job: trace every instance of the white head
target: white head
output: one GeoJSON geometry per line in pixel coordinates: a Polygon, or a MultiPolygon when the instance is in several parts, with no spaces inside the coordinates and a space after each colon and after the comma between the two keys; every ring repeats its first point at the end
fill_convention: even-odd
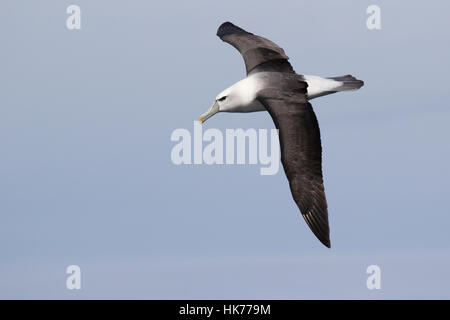
{"type": "Polygon", "coordinates": [[[197,119],[202,123],[215,114],[219,112],[243,112],[248,105],[254,100],[255,94],[249,78],[246,78],[236,83],[223,91],[216,97],[215,101],[211,107],[197,119]]]}

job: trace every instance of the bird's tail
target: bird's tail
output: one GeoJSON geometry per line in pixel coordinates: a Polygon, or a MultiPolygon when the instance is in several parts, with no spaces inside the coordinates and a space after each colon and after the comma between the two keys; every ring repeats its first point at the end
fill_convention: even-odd
{"type": "Polygon", "coordinates": [[[335,90],[339,91],[343,91],[356,90],[360,88],[364,85],[364,81],[360,80],[357,79],[351,75],[344,75],[346,76],[330,77],[328,78],[342,83],[342,85],[335,90]]]}

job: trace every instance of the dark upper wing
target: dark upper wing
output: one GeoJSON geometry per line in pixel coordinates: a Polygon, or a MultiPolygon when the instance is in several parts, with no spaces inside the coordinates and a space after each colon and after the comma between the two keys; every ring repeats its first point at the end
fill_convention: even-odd
{"type": "Polygon", "coordinates": [[[225,22],[217,29],[217,35],[224,41],[235,47],[241,54],[243,56],[246,67],[247,74],[264,71],[273,71],[294,73],[294,71],[288,60],[289,58],[285,55],[284,50],[268,39],[250,33],[240,28],[229,22],[225,22]]]}
{"type": "MultiPolygon", "coordinates": [[[[311,105],[307,100],[304,93],[296,92],[279,92],[262,94],[258,99],[265,105],[279,131],[282,164],[289,182],[292,195],[295,201],[308,225],[315,235],[325,246],[330,247],[329,230],[327,206],[323,183],[321,163],[322,157],[321,143],[319,126],[314,112],[311,105]]],[[[306,91],[306,82],[303,87],[306,91]]]]}

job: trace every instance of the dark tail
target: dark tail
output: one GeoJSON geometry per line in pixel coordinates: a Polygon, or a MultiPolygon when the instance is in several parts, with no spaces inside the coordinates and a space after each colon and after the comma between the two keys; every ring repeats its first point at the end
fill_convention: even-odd
{"type": "Polygon", "coordinates": [[[337,88],[337,91],[341,91],[356,90],[360,88],[364,85],[364,81],[360,80],[357,79],[351,75],[344,75],[346,76],[331,77],[327,78],[333,80],[338,81],[343,83],[341,87],[337,88]]]}

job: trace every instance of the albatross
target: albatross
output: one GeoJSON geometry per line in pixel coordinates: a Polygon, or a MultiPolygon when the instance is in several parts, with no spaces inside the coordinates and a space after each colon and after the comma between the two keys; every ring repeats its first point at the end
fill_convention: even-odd
{"type": "Polygon", "coordinates": [[[327,203],[324,189],[322,171],[322,151],[319,125],[315,114],[309,100],[341,91],[357,90],[363,86],[364,82],[350,75],[325,78],[317,76],[297,74],[292,67],[283,49],[270,40],[246,31],[230,22],[225,22],[217,29],[217,36],[237,49],[243,57],[246,69],[247,76],[223,91],[217,96],[212,106],[197,119],[202,123],[218,112],[234,112],[241,113],[267,111],[270,115],[279,133],[281,160],[290,188],[293,198],[307,224],[319,241],[327,247],[331,248],[327,203]]]}

